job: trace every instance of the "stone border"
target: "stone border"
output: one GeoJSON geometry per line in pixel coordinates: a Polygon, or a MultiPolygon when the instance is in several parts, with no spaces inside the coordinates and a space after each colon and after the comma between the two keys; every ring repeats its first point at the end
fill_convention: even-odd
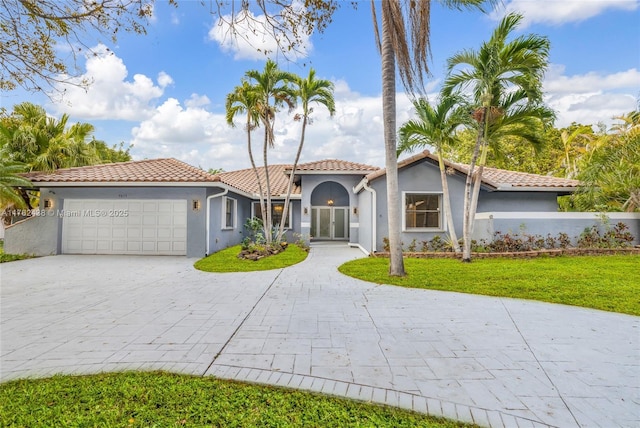
{"type": "MultiPolygon", "coordinates": [[[[472,258],[480,259],[491,258],[515,258],[524,259],[540,257],[575,256],[602,255],[616,255],[620,254],[629,255],[640,255],[640,247],[632,248],[619,248],[615,249],[597,248],[573,248],[546,250],[538,250],[518,252],[491,253],[489,252],[472,252],[472,258]]],[[[462,259],[462,253],[446,252],[403,252],[404,256],[410,258],[441,259],[447,258],[450,259],[462,259]]],[[[389,252],[378,252],[371,253],[371,257],[382,258],[389,258],[389,252]]]]}
{"type": "Polygon", "coordinates": [[[214,363],[206,372],[204,376],[213,376],[220,379],[229,379],[244,382],[269,385],[315,392],[330,395],[347,398],[369,403],[375,403],[410,410],[418,413],[494,428],[529,426],[533,428],[554,428],[556,427],[535,420],[499,411],[470,406],[410,393],[356,383],[329,379],[315,376],[303,375],[293,373],[227,365],[214,363]]]}

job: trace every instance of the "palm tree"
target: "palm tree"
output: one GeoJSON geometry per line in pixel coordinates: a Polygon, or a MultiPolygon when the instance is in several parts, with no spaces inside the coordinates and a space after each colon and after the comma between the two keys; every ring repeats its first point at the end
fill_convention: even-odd
{"type": "Polygon", "coordinates": [[[2,162],[0,165],[0,205],[3,209],[10,205],[11,205],[21,208],[27,208],[28,204],[20,193],[16,191],[16,187],[31,187],[32,185],[30,181],[19,174],[25,170],[24,165],[16,163],[6,163],[2,162]]]}
{"type": "Polygon", "coordinates": [[[582,142],[589,142],[593,137],[593,132],[590,126],[579,126],[572,129],[571,128],[562,130],[560,136],[564,152],[564,158],[562,162],[566,178],[575,178],[578,173],[578,162],[580,158],[585,152],[586,144],[579,144],[582,142]]]}
{"type": "MultiPolygon", "coordinates": [[[[400,206],[401,202],[398,187],[396,128],[396,83],[395,79],[397,62],[398,71],[404,86],[410,94],[421,92],[424,74],[428,73],[428,60],[430,56],[430,0],[418,1],[382,0],[380,3],[382,24],[380,33],[376,11],[376,1],[371,1],[371,7],[377,44],[381,54],[383,90],[382,94],[385,149],[385,165],[386,169],[390,262],[389,274],[393,276],[405,276],[405,271],[402,255],[400,206]],[[406,6],[406,13],[403,11],[403,2],[406,6]]],[[[479,7],[486,1],[482,0],[447,0],[442,2],[447,6],[457,8],[466,7],[479,7]]],[[[486,0],[487,3],[494,4],[495,0],[486,0]]]]}
{"type": "Polygon", "coordinates": [[[247,148],[252,169],[254,172],[259,192],[259,196],[263,225],[267,224],[266,219],[266,212],[263,188],[253,155],[252,148],[251,133],[255,128],[259,126],[260,116],[258,109],[258,92],[245,80],[226,96],[226,121],[231,127],[235,126],[234,119],[238,114],[246,113],[246,119],[245,128],[247,135],[247,148]]]}
{"type": "Polygon", "coordinates": [[[413,102],[418,119],[408,121],[399,130],[400,143],[398,147],[398,154],[420,147],[430,146],[436,148],[443,192],[443,209],[446,219],[450,237],[455,252],[460,252],[460,248],[454,225],[450,202],[448,183],[443,154],[443,147],[452,145],[456,139],[455,134],[458,127],[468,121],[468,114],[461,97],[453,95],[446,97],[441,97],[437,105],[433,108],[426,99],[421,98],[413,102]]]}
{"type": "Polygon", "coordinates": [[[603,137],[597,146],[583,157],[579,173],[577,177],[582,183],[577,192],[573,197],[574,204],[579,210],[590,211],[625,211],[629,212],[640,211],[640,141],[639,122],[640,114],[633,112],[627,115],[616,117],[625,123],[612,126],[613,133],[603,137]]]}
{"type": "Polygon", "coordinates": [[[57,169],[97,164],[101,161],[95,148],[87,143],[94,130],[93,125],[86,123],[77,123],[67,128],[69,116],[65,114],[59,120],[47,116],[43,107],[25,102],[14,106],[13,115],[16,121],[0,125],[1,132],[2,158],[15,162],[20,162],[26,164],[28,170],[53,171],[57,169]]]}
{"type": "Polygon", "coordinates": [[[310,115],[314,111],[310,104],[315,103],[325,106],[332,117],[335,113],[335,101],[333,95],[333,90],[334,86],[331,81],[323,79],[316,79],[314,69],[310,69],[307,78],[298,77],[292,82],[296,90],[296,94],[302,106],[302,115],[296,115],[296,120],[302,120],[302,126],[300,140],[290,175],[287,189],[285,202],[281,221],[277,237],[277,242],[283,238],[285,224],[288,214],[289,203],[294,181],[296,169],[298,164],[304,143],[307,125],[311,123],[310,115]]]}
{"type": "Polygon", "coordinates": [[[289,86],[290,82],[295,81],[296,77],[294,74],[280,70],[275,62],[269,58],[262,73],[253,69],[245,73],[246,78],[251,82],[257,96],[256,107],[259,118],[264,127],[263,157],[265,176],[266,213],[264,226],[265,232],[265,238],[267,245],[271,245],[272,241],[271,188],[268,167],[268,148],[274,146],[275,139],[274,132],[274,123],[278,109],[285,105],[290,109],[294,107],[296,98],[295,91],[289,86]]]}
{"type": "Polygon", "coordinates": [[[443,94],[450,95],[459,90],[470,89],[476,106],[473,116],[477,123],[477,137],[465,185],[463,232],[463,261],[467,262],[471,261],[471,234],[482,176],[490,141],[509,134],[537,144],[543,142],[536,131],[539,126],[546,124],[553,119],[553,112],[542,104],[542,79],[548,63],[549,43],[547,38],[533,34],[519,37],[510,42],[506,41],[522,20],[522,15],[512,13],[505,16],[493,33],[489,41],[482,44],[478,51],[468,50],[458,53],[448,60],[449,75],[444,83],[443,94]],[[462,68],[454,73],[458,66],[462,68]]]}

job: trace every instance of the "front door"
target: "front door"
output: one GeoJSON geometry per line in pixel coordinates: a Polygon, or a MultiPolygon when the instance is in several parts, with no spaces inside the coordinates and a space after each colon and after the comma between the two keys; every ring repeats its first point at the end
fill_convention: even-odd
{"type": "Polygon", "coordinates": [[[349,237],[349,211],[348,207],[330,207],[312,207],[311,230],[311,235],[314,239],[337,240],[347,240],[349,237]]]}

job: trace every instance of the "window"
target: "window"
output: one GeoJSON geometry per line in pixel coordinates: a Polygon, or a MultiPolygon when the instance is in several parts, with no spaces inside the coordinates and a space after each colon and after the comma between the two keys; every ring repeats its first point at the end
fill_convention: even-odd
{"type": "MultiPolygon", "coordinates": [[[[272,202],[271,212],[272,222],[273,227],[279,227],[282,217],[284,209],[284,202],[272,202]]],[[[253,210],[253,216],[262,219],[261,207],[259,202],[252,202],[253,210]]],[[[292,214],[291,205],[289,205],[288,214],[287,218],[285,222],[285,228],[291,228],[292,214]]]]}
{"type": "Polygon", "coordinates": [[[441,229],[441,217],[440,212],[441,194],[412,193],[404,193],[404,230],[441,229]]]}
{"type": "Polygon", "coordinates": [[[223,212],[223,216],[222,229],[234,229],[236,226],[236,222],[237,202],[235,199],[227,197],[223,197],[223,206],[222,204],[223,212]]]}

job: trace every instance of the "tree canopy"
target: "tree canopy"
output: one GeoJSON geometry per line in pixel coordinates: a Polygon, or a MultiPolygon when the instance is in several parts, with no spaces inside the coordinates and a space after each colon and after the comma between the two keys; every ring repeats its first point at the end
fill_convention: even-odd
{"type": "Polygon", "coordinates": [[[128,149],[124,149],[124,142],[117,146],[109,147],[105,142],[97,140],[93,137],[94,127],[88,123],[76,123],[69,126],[68,122],[69,118],[66,114],[59,119],[47,116],[43,107],[25,102],[15,106],[11,114],[0,117],[0,160],[3,164],[10,163],[22,163],[27,170],[52,171],[61,168],[74,167],[132,160],[128,149]]]}

